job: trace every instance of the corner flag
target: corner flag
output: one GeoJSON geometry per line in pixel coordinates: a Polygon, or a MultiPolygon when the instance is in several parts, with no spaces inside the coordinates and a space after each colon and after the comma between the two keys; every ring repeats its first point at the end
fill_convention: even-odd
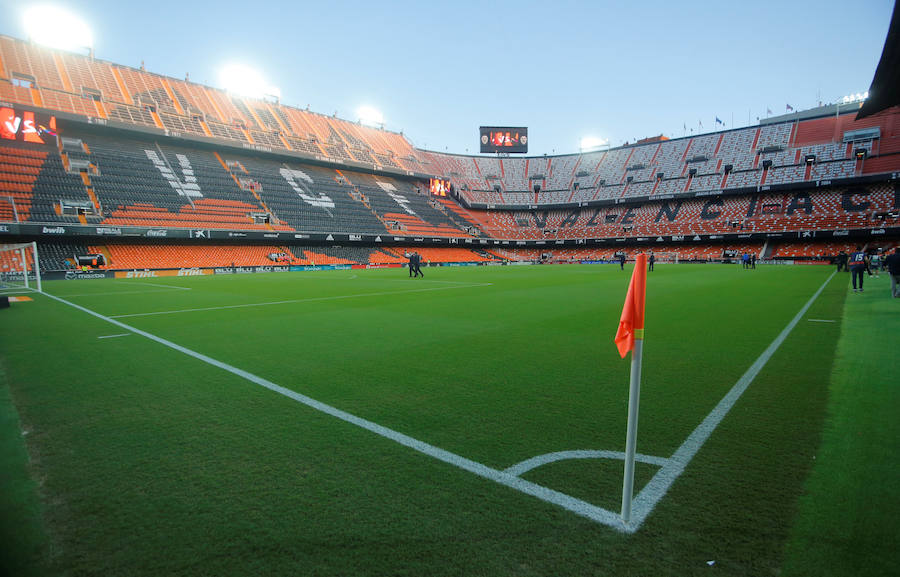
{"type": "Polygon", "coordinates": [[[634,347],[635,338],[643,340],[646,278],[646,254],[639,254],[636,258],[635,268],[630,282],[617,332],[614,340],[618,348],[620,356],[624,358],[634,347]]]}
{"type": "Polygon", "coordinates": [[[636,259],[636,263],[629,286],[615,339],[620,354],[623,359],[629,351],[632,351],[625,458],[625,466],[623,482],[622,519],[626,524],[630,522],[633,496],[634,463],[635,459],[643,342],[647,259],[646,254],[639,254],[636,259]]]}

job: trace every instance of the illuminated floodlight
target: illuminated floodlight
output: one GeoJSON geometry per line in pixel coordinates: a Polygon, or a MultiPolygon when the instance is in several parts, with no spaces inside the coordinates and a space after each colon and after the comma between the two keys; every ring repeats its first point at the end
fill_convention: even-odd
{"type": "Polygon", "coordinates": [[[91,31],[85,22],[77,16],[63,9],[48,4],[28,7],[23,14],[23,21],[27,36],[35,43],[62,50],[73,51],[87,49],[92,51],[93,43],[91,31]]]}
{"type": "Polygon", "coordinates": [[[281,94],[279,88],[268,83],[260,72],[248,66],[242,64],[232,63],[224,66],[220,71],[219,77],[220,85],[227,91],[234,94],[260,99],[271,98],[280,101],[281,94]]]}
{"type": "Polygon", "coordinates": [[[862,93],[858,93],[847,95],[842,98],[840,102],[843,104],[854,102],[860,102],[865,100],[869,97],[869,93],[870,92],[866,91],[862,93]]]}
{"type": "Polygon", "coordinates": [[[374,127],[383,127],[384,123],[384,118],[382,113],[376,109],[370,106],[362,106],[357,111],[357,115],[361,124],[374,127]]]}
{"type": "Polygon", "coordinates": [[[581,151],[591,150],[609,146],[609,142],[608,139],[602,139],[598,137],[590,136],[586,136],[581,139],[580,143],[580,147],[581,151]]]}

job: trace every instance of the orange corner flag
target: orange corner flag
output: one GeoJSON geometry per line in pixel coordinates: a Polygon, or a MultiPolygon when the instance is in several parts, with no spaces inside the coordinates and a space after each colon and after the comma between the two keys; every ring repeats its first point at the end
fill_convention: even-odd
{"type": "Polygon", "coordinates": [[[635,267],[629,286],[617,332],[614,340],[621,356],[623,358],[633,349],[635,339],[643,339],[644,333],[645,292],[646,286],[646,255],[642,253],[637,255],[635,267]]]}

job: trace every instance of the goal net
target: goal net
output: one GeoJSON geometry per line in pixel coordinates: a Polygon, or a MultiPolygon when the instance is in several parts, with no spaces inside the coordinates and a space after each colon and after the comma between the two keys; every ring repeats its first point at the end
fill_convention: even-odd
{"type": "Polygon", "coordinates": [[[30,243],[10,244],[0,244],[0,294],[8,294],[16,291],[31,290],[42,291],[37,247],[35,242],[30,243]]]}
{"type": "Polygon", "coordinates": [[[677,252],[654,252],[655,262],[660,263],[679,263],[679,256],[677,252]]]}

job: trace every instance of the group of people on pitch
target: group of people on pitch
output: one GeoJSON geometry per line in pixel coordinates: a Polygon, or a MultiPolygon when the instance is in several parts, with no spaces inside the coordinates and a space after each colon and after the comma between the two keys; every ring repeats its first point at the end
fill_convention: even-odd
{"type": "MultiPolygon", "coordinates": [[[[884,258],[878,252],[870,256],[858,245],[848,258],[849,269],[852,279],[853,292],[863,292],[863,283],[866,274],[877,277],[880,270],[887,270],[891,278],[891,295],[895,298],[900,298],[900,248],[896,247],[884,258]]],[[[839,271],[842,264],[839,259],[838,267],[839,271]]]]}
{"type": "Polygon", "coordinates": [[[424,277],[424,273],[422,272],[420,267],[422,258],[416,251],[411,253],[406,253],[405,255],[409,262],[408,266],[409,270],[409,277],[424,277]]]}

